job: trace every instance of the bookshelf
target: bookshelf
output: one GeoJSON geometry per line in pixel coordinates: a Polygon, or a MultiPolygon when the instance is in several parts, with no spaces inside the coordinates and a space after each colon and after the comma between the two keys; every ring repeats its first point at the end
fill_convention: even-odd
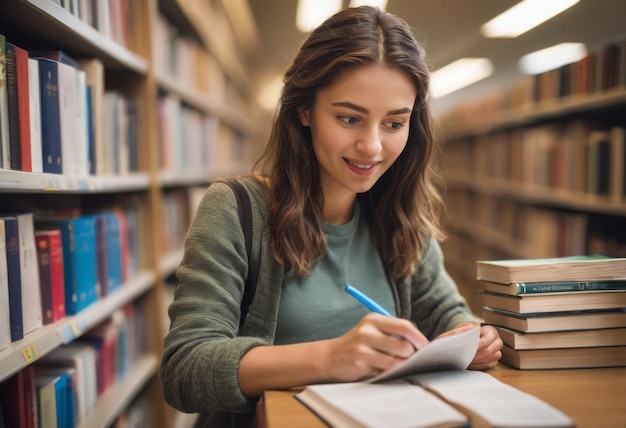
{"type": "Polygon", "coordinates": [[[626,43],[622,35],[591,51],[584,59],[538,75],[523,78],[508,89],[452,110],[442,117],[447,161],[447,228],[450,238],[443,246],[449,268],[477,315],[482,312],[482,303],[477,291],[480,287],[476,278],[476,260],[553,257],[597,253],[620,257],[626,255],[626,236],[622,226],[626,213],[626,159],[625,155],[626,69],[626,43]]]}
{"type": "MultiPolygon", "coordinates": [[[[256,113],[251,107],[251,90],[245,64],[254,43],[240,33],[254,34],[253,22],[239,22],[236,10],[220,1],[162,0],[7,0],[0,3],[0,36],[29,52],[62,51],[78,61],[91,95],[92,133],[83,143],[90,144],[89,174],[57,173],[0,168],[0,213],[34,213],[35,218],[61,210],[78,215],[108,212],[133,216],[124,218],[130,255],[121,257],[127,274],[117,290],[100,294],[96,301],[81,311],[43,325],[0,350],[0,385],[19,372],[35,367],[43,357],[68,344],[80,340],[94,328],[132,307],[133,334],[145,340],[129,344],[138,350],[127,373],[102,394],[76,425],[82,427],[108,427],[125,417],[152,427],[190,426],[194,417],[179,414],[163,402],[158,371],[162,343],[168,324],[166,309],[172,276],[182,256],[183,239],[197,203],[207,184],[215,177],[247,172],[260,150],[256,113]]],[[[244,0],[237,7],[248,7],[244,0]]]]}

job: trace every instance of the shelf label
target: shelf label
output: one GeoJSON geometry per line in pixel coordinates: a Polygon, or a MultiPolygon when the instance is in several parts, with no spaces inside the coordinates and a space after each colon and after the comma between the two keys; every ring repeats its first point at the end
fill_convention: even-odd
{"type": "Polygon", "coordinates": [[[59,331],[61,335],[64,344],[65,343],[66,344],[74,340],[75,336],[73,329],[71,324],[66,324],[68,325],[63,326],[59,331]]]}
{"type": "Polygon", "coordinates": [[[33,344],[32,344],[22,349],[22,354],[24,358],[27,363],[30,363],[39,358],[40,355],[35,345],[33,344]]]}

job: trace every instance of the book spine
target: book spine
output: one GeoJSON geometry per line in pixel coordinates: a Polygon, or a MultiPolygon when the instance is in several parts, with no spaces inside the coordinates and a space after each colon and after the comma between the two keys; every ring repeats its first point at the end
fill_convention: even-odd
{"type": "Polygon", "coordinates": [[[20,134],[20,169],[23,171],[32,172],[31,140],[30,123],[30,101],[28,52],[20,47],[15,46],[16,75],[17,87],[17,97],[20,134]]]}
{"type": "Polygon", "coordinates": [[[14,170],[21,170],[20,141],[19,111],[17,85],[17,69],[15,45],[6,42],[6,69],[7,83],[8,105],[9,129],[10,168],[14,170]]]}
{"type": "Polygon", "coordinates": [[[5,349],[11,341],[11,331],[9,298],[8,285],[6,246],[5,225],[4,221],[0,219],[0,350],[5,349]]]}
{"type": "Polygon", "coordinates": [[[555,283],[551,282],[541,283],[516,283],[517,290],[518,294],[528,294],[543,293],[564,292],[598,290],[626,290],[626,281],[600,281],[596,282],[565,282],[555,283]]]}
{"type": "Polygon", "coordinates": [[[43,172],[62,174],[62,162],[60,120],[59,101],[58,72],[58,65],[55,61],[43,58],[37,58],[39,63],[40,92],[41,102],[41,121],[42,143],[43,172]]]}
{"type": "Polygon", "coordinates": [[[54,321],[57,321],[65,317],[66,313],[65,304],[65,291],[64,276],[63,253],[62,239],[60,230],[56,230],[50,234],[49,241],[50,244],[51,280],[53,303],[53,313],[54,321]]]}
{"type": "Polygon", "coordinates": [[[6,39],[4,35],[0,34],[0,168],[9,169],[10,167],[10,149],[8,105],[8,100],[6,76],[6,39]]]}
{"type": "Polygon", "coordinates": [[[54,306],[52,294],[52,282],[50,244],[50,236],[46,233],[36,233],[36,237],[37,255],[40,279],[40,283],[43,321],[44,325],[50,324],[54,322],[54,306]]]}
{"type": "Polygon", "coordinates": [[[13,217],[4,217],[5,229],[7,261],[7,267],[9,291],[10,320],[11,326],[11,341],[14,342],[23,338],[22,298],[21,287],[20,262],[19,236],[17,218],[13,217]]]}

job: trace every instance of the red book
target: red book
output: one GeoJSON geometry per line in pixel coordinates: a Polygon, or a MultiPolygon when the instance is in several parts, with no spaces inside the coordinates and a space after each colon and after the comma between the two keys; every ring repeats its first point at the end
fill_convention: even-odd
{"type": "Polygon", "coordinates": [[[36,428],[36,405],[34,375],[34,367],[31,365],[24,368],[0,384],[0,401],[3,405],[4,422],[6,427],[25,428],[36,428]]]}
{"type": "Polygon", "coordinates": [[[49,324],[57,321],[65,317],[66,313],[65,308],[65,297],[64,280],[63,251],[61,233],[59,229],[53,229],[49,230],[36,230],[35,237],[37,249],[41,289],[43,318],[44,324],[49,324]]]}
{"type": "Polygon", "coordinates": [[[29,82],[28,59],[28,52],[24,49],[14,45],[15,53],[17,88],[17,100],[19,116],[19,131],[21,166],[22,171],[32,172],[32,166],[30,124],[30,103],[29,82]]]}

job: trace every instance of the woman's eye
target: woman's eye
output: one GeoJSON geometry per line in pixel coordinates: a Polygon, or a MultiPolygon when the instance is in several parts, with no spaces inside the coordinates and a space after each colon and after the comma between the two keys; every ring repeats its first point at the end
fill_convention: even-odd
{"type": "Polygon", "coordinates": [[[357,123],[358,121],[358,119],[356,117],[352,116],[338,116],[339,120],[345,123],[345,124],[352,125],[357,123]]]}
{"type": "Polygon", "coordinates": [[[397,130],[403,127],[404,125],[404,123],[400,122],[389,122],[385,125],[392,130],[397,130]]]}

